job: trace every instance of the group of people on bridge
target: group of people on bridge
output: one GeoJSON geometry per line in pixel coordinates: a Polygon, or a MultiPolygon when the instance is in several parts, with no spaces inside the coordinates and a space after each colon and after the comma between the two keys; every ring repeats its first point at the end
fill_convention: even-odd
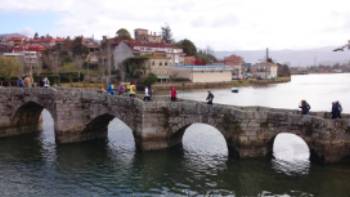
{"type": "Polygon", "coordinates": [[[18,87],[23,88],[29,88],[37,86],[42,87],[46,87],[46,88],[50,87],[50,82],[48,78],[46,77],[43,78],[39,80],[39,84],[34,83],[33,77],[29,76],[31,75],[28,75],[18,78],[16,82],[18,87]]]}
{"type": "Polygon", "coordinates": [[[119,84],[118,88],[116,90],[114,87],[113,83],[109,83],[106,90],[102,87],[101,87],[100,91],[102,92],[106,92],[111,95],[127,95],[131,97],[135,97],[136,95],[136,87],[135,83],[131,82],[133,83],[127,84],[119,84]]]}
{"type": "MultiPolygon", "coordinates": [[[[331,113],[331,117],[332,119],[336,119],[341,118],[341,114],[343,109],[339,101],[334,101],[332,104],[331,113]]],[[[299,106],[300,110],[301,108],[301,113],[304,115],[309,114],[310,110],[311,110],[311,106],[310,105],[306,100],[302,100],[300,105],[299,106]]]]}
{"type": "MultiPolygon", "coordinates": [[[[131,97],[135,97],[136,95],[136,86],[134,83],[126,84],[120,84],[117,89],[115,89],[113,84],[111,83],[110,83],[107,88],[106,91],[102,86],[101,88],[101,92],[106,92],[111,95],[128,95],[131,97]]],[[[146,101],[151,101],[152,99],[152,89],[150,85],[146,85],[144,89],[144,95],[143,100],[146,101]]],[[[177,91],[175,86],[172,86],[170,89],[170,100],[173,102],[177,101],[177,91]]],[[[208,89],[208,94],[206,98],[206,100],[207,104],[211,105],[213,104],[214,94],[209,90],[208,89]]]]}

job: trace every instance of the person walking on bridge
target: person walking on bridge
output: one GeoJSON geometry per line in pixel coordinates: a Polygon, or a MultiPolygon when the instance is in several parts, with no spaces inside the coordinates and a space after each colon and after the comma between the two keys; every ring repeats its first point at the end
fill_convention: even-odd
{"type": "Polygon", "coordinates": [[[136,95],[136,86],[134,82],[132,82],[129,88],[130,88],[129,92],[129,96],[131,97],[135,97],[136,95]]]}
{"type": "Polygon", "coordinates": [[[111,82],[108,86],[107,91],[110,95],[115,95],[114,88],[114,86],[111,82]]]}
{"type": "Polygon", "coordinates": [[[43,84],[45,88],[48,88],[50,86],[50,82],[48,78],[46,76],[43,80],[43,84]]]}
{"type": "Polygon", "coordinates": [[[177,92],[175,87],[173,86],[172,86],[170,91],[171,101],[176,101],[177,99],[177,92]]]}
{"type": "Polygon", "coordinates": [[[209,90],[208,93],[208,95],[206,99],[207,103],[208,104],[212,105],[213,103],[214,96],[212,92],[209,90]]]}
{"type": "Polygon", "coordinates": [[[24,82],[22,78],[18,78],[17,82],[17,86],[21,88],[25,87],[24,86],[24,82]]]}
{"type": "Polygon", "coordinates": [[[145,93],[144,98],[143,100],[146,101],[150,101],[151,99],[149,91],[149,87],[147,86],[145,86],[144,95],[145,93]]]}
{"type": "Polygon", "coordinates": [[[33,81],[31,77],[29,76],[25,76],[24,81],[24,87],[29,88],[31,88],[33,84],[33,81]]]}
{"type": "Polygon", "coordinates": [[[304,115],[308,114],[311,108],[312,107],[308,104],[309,103],[304,100],[302,100],[300,105],[299,108],[301,108],[301,111],[303,115],[304,115]]]}
{"type": "Polygon", "coordinates": [[[331,113],[332,115],[332,119],[334,119],[341,118],[342,108],[342,107],[339,101],[336,101],[332,103],[332,109],[331,113]]]}
{"type": "Polygon", "coordinates": [[[118,94],[119,95],[123,95],[125,93],[125,89],[124,84],[120,83],[118,87],[118,92],[117,90],[118,94]]]}

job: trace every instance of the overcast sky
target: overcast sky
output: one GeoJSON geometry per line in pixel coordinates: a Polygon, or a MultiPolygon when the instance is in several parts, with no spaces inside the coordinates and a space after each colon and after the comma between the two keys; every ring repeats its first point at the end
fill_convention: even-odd
{"type": "Polygon", "coordinates": [[[204,48],[208,46],[215,50],[245,50],[262,49],[268,47],[274,50],[281,49],[301,49],[343,45],[350,37],[350,0],[344,0],[0,0],[0,33],[8,33],[17,32],[31,34],[38,31],[41,35],[48,33],[59,36],[76,35],[94,36],[99,39],[104,35],[113,36],[118,28],[125,27],[132,33],[134,28],[142,27],[156,32],[160,32],[160,27],[166,23],[170,25],[175,39],[190,38],[200,47],[204,48]]]}

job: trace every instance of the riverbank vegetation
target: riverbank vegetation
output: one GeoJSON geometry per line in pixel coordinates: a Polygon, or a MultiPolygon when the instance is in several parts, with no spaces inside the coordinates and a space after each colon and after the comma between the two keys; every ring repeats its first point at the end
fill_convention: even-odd
{"type": "Polygon", "coordinates": [[[290,82],[291,79],[289,75],[285,77],[280,77],[275,79],[267,80],[250,79],[244,80],[236,80],[228,82],[205,83],[198,83],[184,82],[160,84],[156,84],[152,86],[155,92],[156,91],[160,92],[165,92],[169,91],[170,87],[175,87],[179,90],[186,91],[196,90],[207,89],[225,89],[235,87],[259,86],[263,86],[273,84],[290,82]]]}

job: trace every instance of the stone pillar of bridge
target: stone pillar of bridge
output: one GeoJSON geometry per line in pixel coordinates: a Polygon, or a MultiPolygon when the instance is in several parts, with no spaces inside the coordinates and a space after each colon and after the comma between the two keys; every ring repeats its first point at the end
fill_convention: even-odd
{"type": "Polygon", "coordinates": [[[144,103],[142,119],[142,127],[141,131],[136,139],[138,149],[143,151],[150,150],[158,150],[168,148],[174,145],[178,139],[170,138],[171,134],[169,124],[169,115],[166,110],[169,103],[165,102],[161,102],[150,102],[144,103]]]}
{"type": "MultiPolygon", "coordinates": [[[[105,131],[93,133],[91,131],[90,133],[91,127],[86,127],[92,119],[91,117],[92,115],[89,109],[91,102],[95,99],[91,98],[82,99],[83,92],[78,90],[63,90],[55,97],[56,107],[55,130],[56,136],[55,138],[57,143],[69,143],[86,141],[92,139],[103,137],[106,136],[105,131]],[[87,132],[82,132],[87,129],[87,132]]],[[[105,129],[103,128],[93,128],[96,129],[105,129]]]]}
{"type": "Polygon", "coordinates": [[[66,91],[58,95],[56,99],[56,118],[55,122],[56,142],[59,143],[71,143],[80,142],[103,138],[107,138],[107,130],[108,122],[114,117],[107,116],[98,117],[98,113],[103,114],[103,110],[107,107],[101,104],[101,110],[99,107],[99,95],[97,94],[88,95],[86,96],[84,92],[78,91],[66,91]],[[99,117],[95,120],[93,119],[99,117]]]}

